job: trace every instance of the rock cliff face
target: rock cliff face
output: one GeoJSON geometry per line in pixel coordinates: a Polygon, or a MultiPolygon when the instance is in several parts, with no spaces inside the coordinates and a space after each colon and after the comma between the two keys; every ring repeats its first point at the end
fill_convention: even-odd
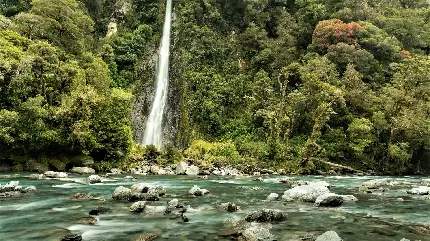
{"type": "MultiPolygon", "coordinates": [[[[171,40],[171,50],[169,72],[169,84],[167,104],[163,118],[163,143],[172,143],[179,146],[184,142],[179,137],[179,131],[182,124],[183,97],[184,91],[184,79],[181,73],[181,58],[178,49],[178,35],[175,31],[175,15],[173,12],[171,40]]],[[[150,47],[150,51],[142,58],[140,67],[138,71],[139,77],[135,86],[134,93],[135,98],[133,106],[132,118],[133,128],[133,137],[137,143],[141,143],[143,139],[147,120],[151,107],[154,96],[155,86],[155,75],[158,61],[159,41],[154,41],[154,45],[150,47]]]]}

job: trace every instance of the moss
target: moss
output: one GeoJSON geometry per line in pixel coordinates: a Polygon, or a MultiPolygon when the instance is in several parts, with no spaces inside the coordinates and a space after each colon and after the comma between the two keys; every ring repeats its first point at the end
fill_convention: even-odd
{"type": "Polygon", "coordinates": [[[48,162],[50,168],[55,171],[65,171],[66,169],[66,164],[64,163],[58,159],[49,159],[48,162]]]}
{"type": "Polygon", "coordinates": [[[20,164],[16,164],[18,165],[14,165],[12,168],[12,171],[19,172],[19,171],[23,171],[24,169],[22,165],[20,164]]]}

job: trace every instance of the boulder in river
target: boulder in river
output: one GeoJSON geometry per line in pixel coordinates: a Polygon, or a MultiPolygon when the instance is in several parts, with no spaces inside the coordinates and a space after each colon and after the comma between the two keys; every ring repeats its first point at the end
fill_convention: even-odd
{"type": "Polygon", "coordinates": [[[48,171],[44,173],[44,177],[45,176],[49,178],[68,178],[68,174],[64,172],[56,172],[52,171],[48,171]]]}
{"type": "Polygon", "coordinates": [[[175,170],[175,174],[180,175],[182,175],[186,173],[188,166],[188,164],[182,161],[178,163],[175,170]]]}
{"type": "Polygon", "coordinates": [[[178,208],[179,207],[179,203],[178,199],[172,199],[172,200],[168,202],[167,207],[170,209],[178,208]]]}
{"type": "Polygon", "coordinates": [[[343,204],[344,200],[342,196],[332,193],[325,193],[325,194],[318,196],[315,202],[318,206],[329,207],[337,207],[343,204]]]}
{"type": "Polygon", "coordinates": [[[342,240],[339,236],[335,231],[328,231],[323,234],[317,237],[318,238],[314,241],[342,241],[342,240]]]}
{"type": "Polygon", "coordinates": [[[199,173],[199,168],[196,166],[192,165],[187,168],[185,173],[187,174],[185,175],[193,176],[197,176],[199,173]]]}
{"type": "Polygon", "coordinates": [[[276,193],[272,193],[265,199],[268,201],[274,201],[278,199],[279,199],[279,195],[276,193]]]}
{"type": "Polygon", "coordinates": [[[43,174],[32,174],[28,177],[31,179],[44,179],[45,177],[45,175],[43,174]]]}
{"type": "Polygon", "coordinates": [[[242,237],[243,235],[244,240],[249,241],[275,241],[277,240],[274,235],[270,233],[270,231],[266,228],[262,226],[256,225],[251,225],[253,226],[249,227],[242,232],[242,237]]]}
{"type": "Polygon", "coordinates": [[[412,189],[407,191],[408,194],[425,195],[429,195],[430,193],[430,187],[424,186],[419,186],[421,187],[413,188],[412,189]]]}
{"type": "Polygon", "coordinates": [[[70,234],[65,236],[60,240],[63,241],[82,241],[82,236],[77,234],[70,234]]]}
{"type": "Polygon", "coordinates": [[[196,185],[194,185],[189,192],[189,194],[196,196],[202,196],[210,192],[206,189],[202,189],[196,185]]]}
{"type": "Polygon", "coordinates": [[[73,167],[70,171],[70,172],[80,174],[95,174],[95,170],[89,167],[73,167]]]}
{"type": "Polygon", "coordinates": [[[21,192],[28,193],[32,193],[37,191],[37,190],[35,186],[28,186],[24,188],[21,192]]]}
{"type": "Polygon", "coordinates": [[[376,179],[368,181],[361,183],[361,184],[358,191],[365,192],[373,192],[371,191],[379,188],[383,186],[388,186],[389,184],[387,180],[383,179],[376,179]]]}
{"type": "Polygon", "coordinates": [[[88,181],[90,184],[101,183],[102,181],[101,177],[97,175],[92,175],[88,177],[88,181]]]}
{"type": "Polygon", "coordinates": [[[237,206],[236,204],[229,202],[227,203],[223,203],[222,202],[221,207],[229,212],[235,212],[239,210],[240,210],[240,206],[237,206]]]}
{"type": "Polygon", "coordinates": [[[139,201],[134,203],[133,203],[131,207],[130,206],[130,211],[133,212],[143,212],[145,210],[146,206],[146,202],[144,201],[139,201]]]}
{"type": "Polygon", "coordinates": [[[120,186],[121,187],[117,187],[112,195],[112,198],[116,200],[126,200],[126,201],[130,200],[132,193],[131,189],[120,186]]]}
{"type": "Polygon", "coordinates": [[[247,214],[245,218],[246,221],[249,222],[263,222],[282,221],[286,219],[286,216],[281,212],[273,210],[268,209],[264,209],[260,211],[255,211],[247,214]]]}
{"type": "Polygon", "coordinates": [[[330,193],[329,189],[326,186],[318,184],[307,184],[309,185],[298,186],[288,190],[284,192],[282,199],[286,201],[291,201],[296,200],[308,202],[315,202],[318,196],[322,195],[326,193],[330,193]]]}

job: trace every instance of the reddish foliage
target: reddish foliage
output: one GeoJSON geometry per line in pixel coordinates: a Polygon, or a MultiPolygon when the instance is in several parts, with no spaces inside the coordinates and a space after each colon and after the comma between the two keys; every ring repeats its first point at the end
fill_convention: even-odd
{"type": "Polygon", "coordinates": [[[408,51],[406,50],[402,50],[400,53],[400,58],[403,59],[412,58],[412,54],[408,51]]]}
{"type": "Polygon", "coordinates": [[[355,36],[358,31],[364,29],[360,24],[356,23],[345,23],[338,19],[333,19],[319,22],[314,31],[313,35],[313,39],[319,48],[326,48],[331,45],[343,42],[347,44],[355,44],[356,42],[355,36]]]}

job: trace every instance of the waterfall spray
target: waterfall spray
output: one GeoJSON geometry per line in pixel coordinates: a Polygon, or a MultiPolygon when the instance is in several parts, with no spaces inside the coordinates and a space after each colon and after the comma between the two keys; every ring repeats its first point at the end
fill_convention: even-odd
{"type": "Polygon", "coordinates": [[[147,122],[143,141],[142,145],[154,145],[157,147],[162,147],[162,124],[164,111],[167,100],[169,78],[168,74],[169,66],[170,44],[171,15],[172,7],[172,0],[167,0],[166,9],[165,20],[163,30],[163,34],[160,47],[159,54],[157,73],[156,78],[157,79],[155,96],[147,122]]]}

